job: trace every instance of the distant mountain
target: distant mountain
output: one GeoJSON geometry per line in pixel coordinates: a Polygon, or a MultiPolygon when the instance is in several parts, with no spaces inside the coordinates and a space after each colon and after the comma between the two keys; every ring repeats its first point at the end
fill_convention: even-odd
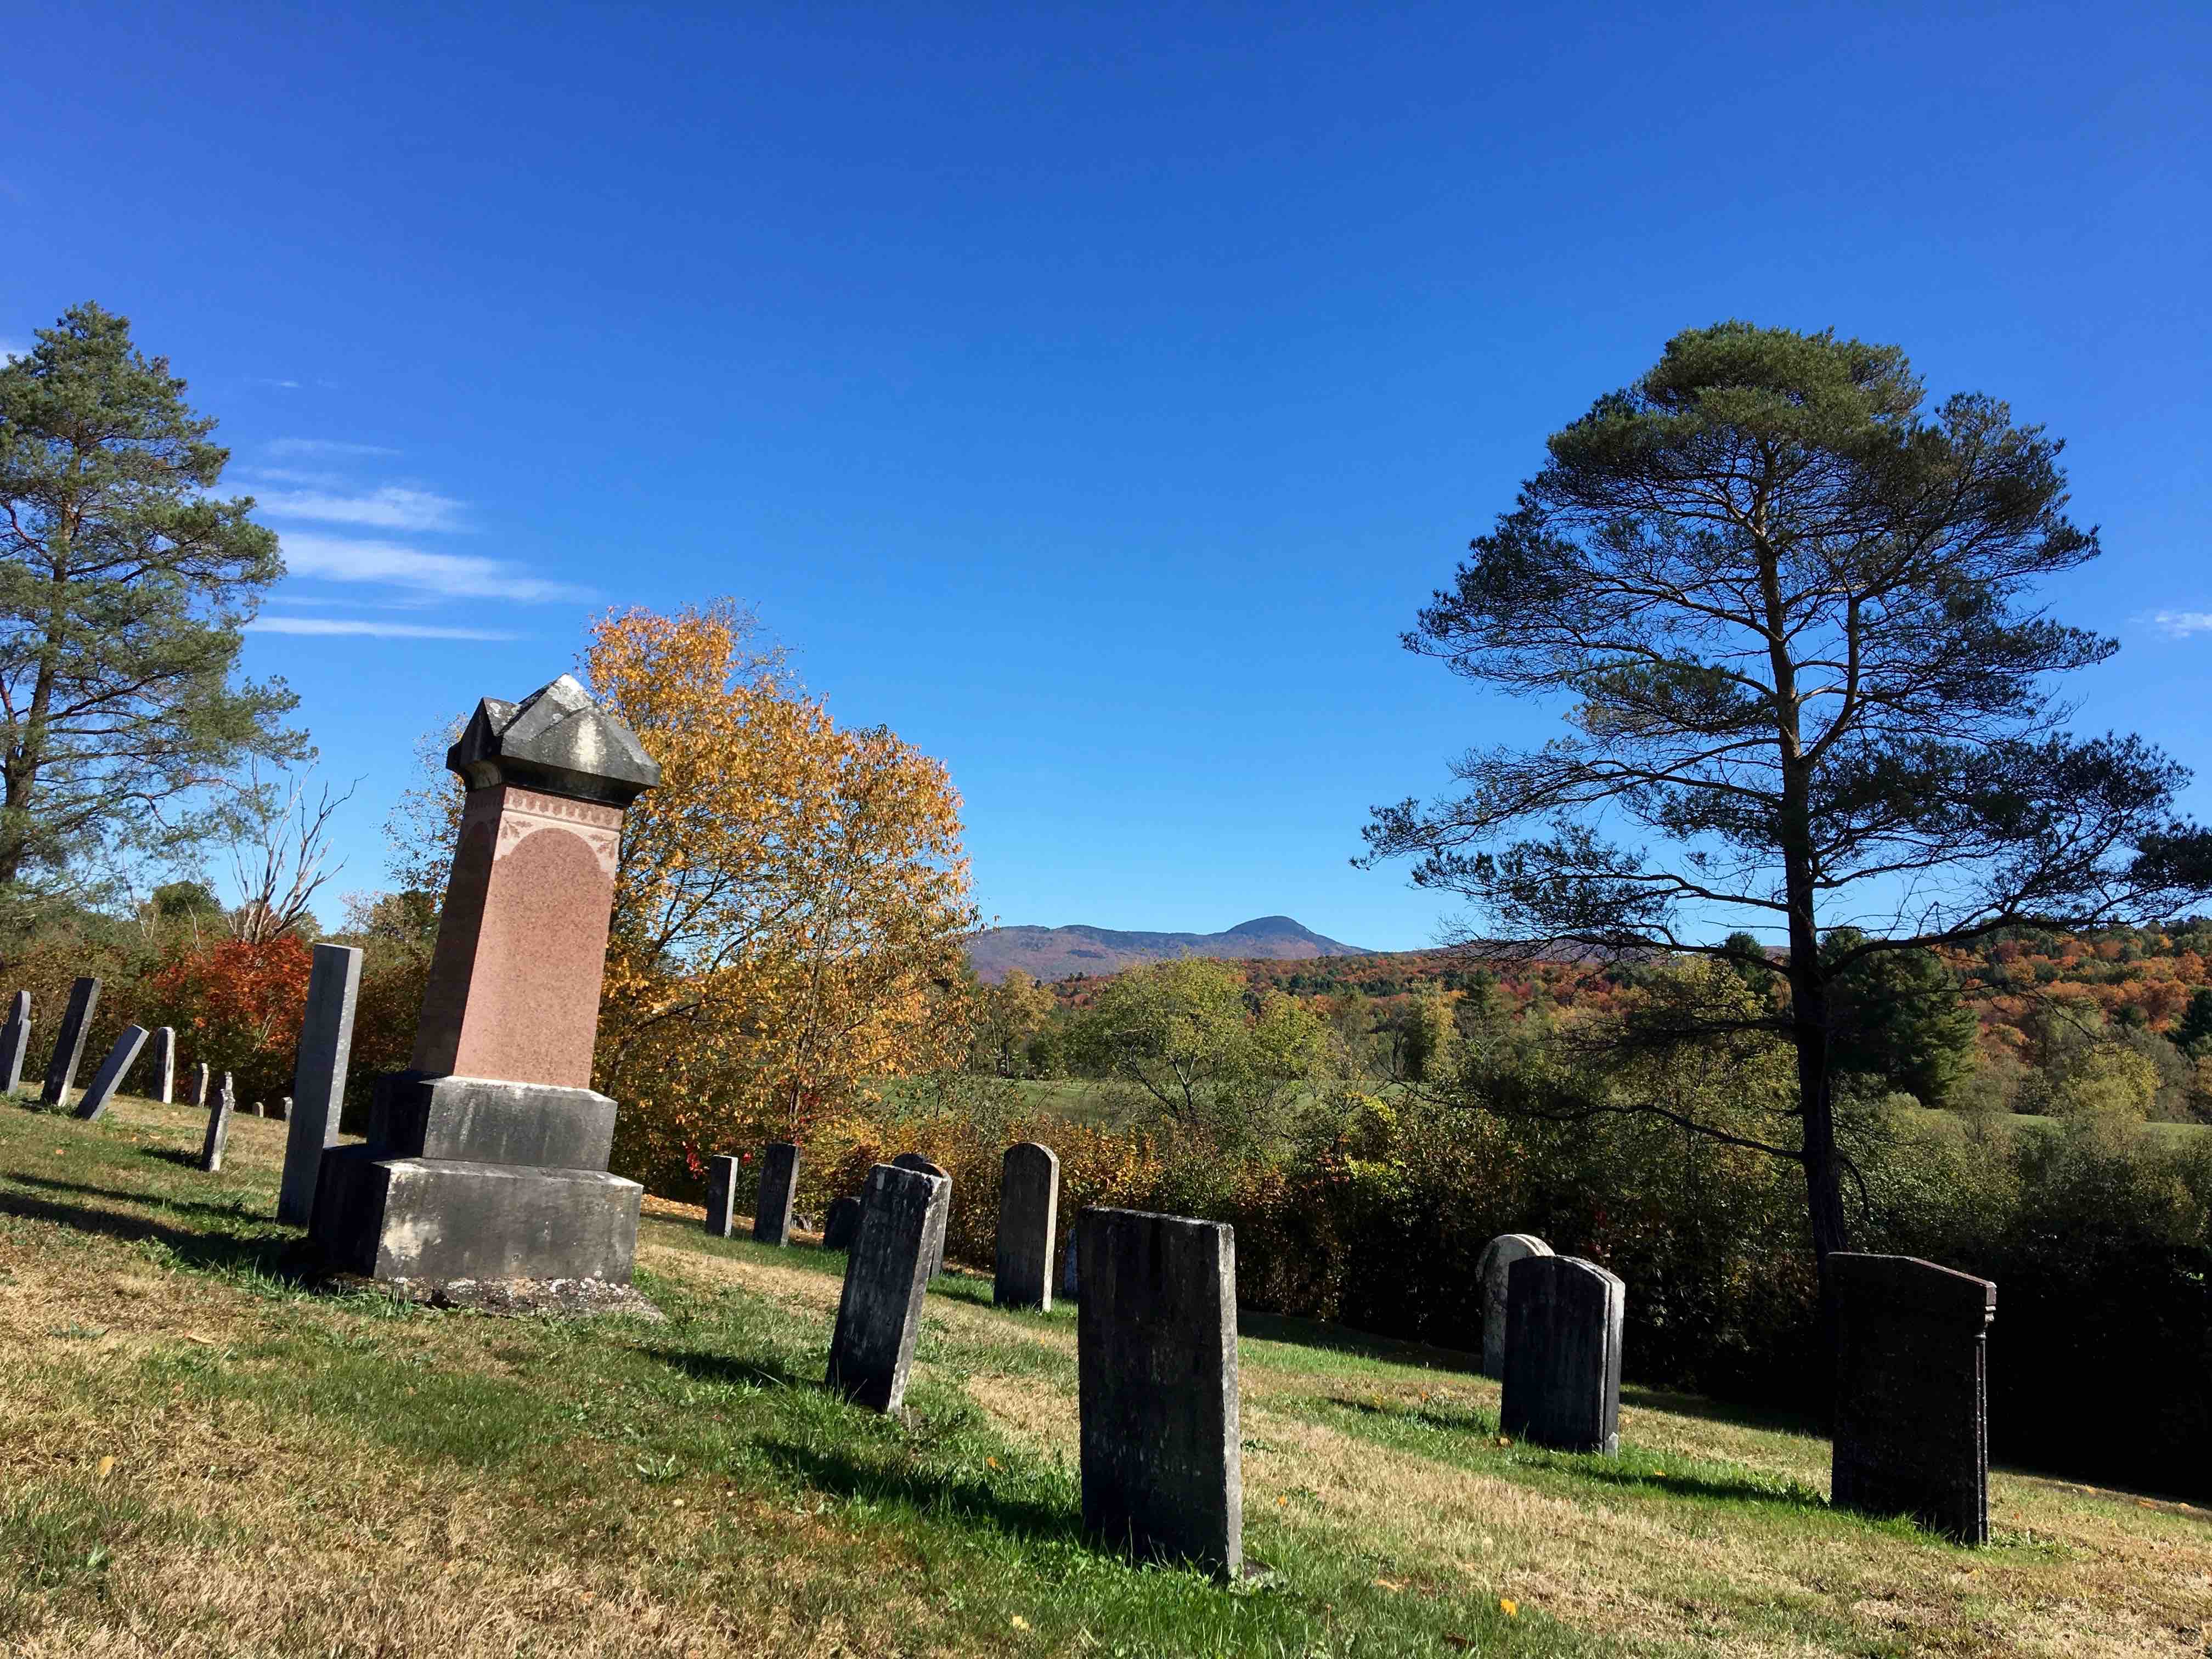
{"type": "Polygon", "coordinates": [[[972,934],[967,941],[969,957],[980,979],[994,983],[1017,967],[1038,981],[1056,981],[1079,975],[1105,975],[1133,966],[1184,957],[1285,960],[1376,954],[1316,934],[1288,916],[1273,915],[1249,920],[1222,933],[1206,934],[1119,931],[1084,926],[1000,927],[972,934]]]}

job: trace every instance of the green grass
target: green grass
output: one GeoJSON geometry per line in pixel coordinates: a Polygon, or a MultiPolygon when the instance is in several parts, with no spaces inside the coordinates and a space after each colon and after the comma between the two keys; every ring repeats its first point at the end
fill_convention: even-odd
{"type": "Polygon", "coordinates": [[[1818,1441],[1692,1402],[1631,1403],[1620,1458],[1578,1457],[1498,1443],[1495,1391],[1455,1354],[1249,1313],[1242,1341],[1249,1553],[1267,1571],[1240,1586],[1127,1561],[1082,1536],[1074,1439],[1074,1313],[999,1313],[984,1279],[954,1273],[933,1290],[906,1422],[861,1412],[819,1387],[842,1255],[708,1237],[697,1226],[651,1216],[641,1230],[639,1284],[667,1319],[506,1320],[305,1292],[281,1270],[294,1231],[270,1220],[282,1125],[242,1120],[223,1176],[188,1168],[198,1115],[128,1101],[100,1126],[0,1106],[0,1396],[10,1403],[0,1511],[0,1646],[11,1652],[701,1653],[1267,1655],[1838,1653],[2008,1652],[2031,1630],[2111,1652],[2155,1651],[2188,1621],[2189,1584],[2212,1583],[2212,1533],[2201,1515],[2012,1476],[2000,1484],[2005,1540],[1970,1555],[1907,1526],[1829,1511],[1818,1441]]]}

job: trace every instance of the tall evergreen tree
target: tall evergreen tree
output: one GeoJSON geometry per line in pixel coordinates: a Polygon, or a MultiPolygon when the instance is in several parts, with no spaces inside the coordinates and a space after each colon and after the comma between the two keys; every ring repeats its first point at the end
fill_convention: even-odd
{"type": "Polygon", "coordinates": [[[2075,929],[2174,913],[2212,888],[2212,836],[2172,811],[2185,771],[2135,738],[2071,738],[2046,690],[2048,677],[2102,661],[2114,643],[2046,618],[2034,586],[2095,556],[2097,537],[2069,521],[2058,445],[1989,397],[1957,395],[1931,412],[1900,349],[1732,322],[1676,336],[1655,368],[1548,440],[1549,459],[1427,609],[1406,643],[1485,686],[1561,703],[1568,730],[1541,747],[1473,751],[1454,764],[1462,789],[1438,802],[1381,807],[1367,830],[1371,858],[1412,855],[1417,884],[1467,896],[1492,933],[1635,954],[1692,951],[1784,981],[1788,996],[1771,1013],[1730,1011],[1674,1034],[1688,1043],[1763,1026],[1791,1045],[1797,1088],[1770,1134],[1754,1137],[1650,1105],[1641,1109],[1802,1164],[1815,1259],[1849,1246],[1834,1102],[1837,990],[1865,960],[2032,923],[2075,929]],[[1732,925],[1787,950],[1778,960],[1713,938],[1732,925]],[[1824,955],[1820,934],[1846,920],[1863,930],[1850,948],[1824,955]]]}
{"type": "Polygon", "coordinates": [[[211,826],[212,818],[179,808],[250,755],[283,760],[305,753],[305,739],[281,724],[297,701],[279,679],[257,684],[236,678],[243,626],[283,568],[274,532],[251,521],[252,499],[213,496],[229,453],[210,441],[216,422],[185,404],[185,383],[133,346],[128,320],[88,302],[71,307],[24,356],[0,368],[0,896],[16,900],[69,878],[100,850],[174,850],[211,826]]]}

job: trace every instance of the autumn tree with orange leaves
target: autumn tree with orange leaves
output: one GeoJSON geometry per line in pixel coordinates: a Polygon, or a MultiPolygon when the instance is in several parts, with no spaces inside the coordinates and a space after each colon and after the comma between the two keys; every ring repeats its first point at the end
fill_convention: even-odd
{"type": "MultiPolygon", "coordinates": [[[[662,769],[662,782],[629,809],[623,838],[595,1066],[595,1085],[619,1101],[616,1165],[665,1191],[708,1154],[793,1132],[816,1113],[858,1100],[877,1082],[957,1062],[969,1038],[961,937],[974,927],[957,796],[945,768],[882,727],[842,729],[798,685],[780,653],[759,647],[755,621],[732,601],[666,615],[631,609],[598,620],[580,666],[595,698],[631,726],[662,769]]],[[[450,779],[394,815],[401,879],[422,886],[449,855],[460,789],[450,779]]]]}

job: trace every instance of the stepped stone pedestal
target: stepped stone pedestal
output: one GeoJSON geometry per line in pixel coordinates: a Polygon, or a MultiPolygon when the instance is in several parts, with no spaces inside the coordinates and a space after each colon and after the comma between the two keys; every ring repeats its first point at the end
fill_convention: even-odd
{"type": "Polygon", "coordinates": [[[641,1187],[607,1172],[617,1103],[589,1088],[621,824],[628,805],[660,777],[633,733],[565,676],[519,703],[484,699],[447,760],[468,786],[459,836],[410,1070],[379,1079],[367,1145],[331,1148],[322,1156],[310,1233],[334,1267],[433,1296],[452,1281],[584,1280],[624,1286],[630,1277],[641,1187]]]}

